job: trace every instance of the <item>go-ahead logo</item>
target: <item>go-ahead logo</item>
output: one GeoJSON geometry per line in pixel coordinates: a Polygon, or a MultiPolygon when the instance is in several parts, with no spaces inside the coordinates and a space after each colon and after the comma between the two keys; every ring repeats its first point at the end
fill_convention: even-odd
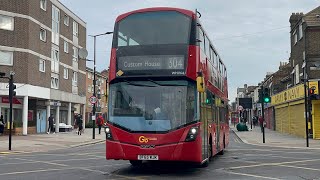
{"type": "Polygon", "coordinates": [[[140,136],[139,138],[139,142],[142,143],[148,143],[150,141],[155,141],[158,139],[156,138],[149,138],[144,136],[140,136]]]}

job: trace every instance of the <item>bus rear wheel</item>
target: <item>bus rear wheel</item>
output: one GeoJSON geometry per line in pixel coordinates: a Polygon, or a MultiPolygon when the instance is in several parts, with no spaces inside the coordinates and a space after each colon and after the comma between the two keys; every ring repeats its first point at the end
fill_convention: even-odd
{"type": "Polygon", "coordinates": [[[224,135],[223,142],[223,149],[217,154],[220,155],[224,155],[225,143],[225,137],[224,135]]]}
{"type": "Polygon", "coordinates": [[[140,160],[130,160],[131,165],[134,167],[138,167],[142,165],[142,161],[140,160]]]}

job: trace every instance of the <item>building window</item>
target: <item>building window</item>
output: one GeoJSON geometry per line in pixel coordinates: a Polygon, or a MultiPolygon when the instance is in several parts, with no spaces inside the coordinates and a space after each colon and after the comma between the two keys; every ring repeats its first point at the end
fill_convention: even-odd
{"type": "Polygon", "coordinates": [[[57,7],[53,6],[52,7],[52,43],[57,44],[55,45],[59,45],[59,29],[60,15],[60,11],[57,7]]]}
{"type": "Polygon", "coordinates": [[[59,76],[57,74],[53,74],[51,77],[51,88],[55,89],[59,89],[59,76]]]}
{"type": "Polygon", "coordinates": [[[69,16],[65,15],[64,18],[64,24],[67,26],[69,26],[69,16]]]}
{"type": "Polygon", "coordinates": [[[0,65],[5,65],[12,66],[13,64],[13,52],[5,51],[1,51],[0,49],[0,65]]]}
{"type": "Polygon", "coordinates": [[[94,87],[95,86],[91,85],[91,90],[92,94],[94,91],[94,87]]]}
{"type": "Polygon", "coordinates": [[[77,86],[77,81],[78,77],[77,72],[73,72],[73,79],[72,80],[73,86],[77,86]]]}
{"type": "Polygon", "coordinates": [[[14,29],[14,18],[9,16],[0,15],[0,29],[8,30],[13,31],[14,29]]]}
{"type": "Polygon", "coordinates": [[[299,75],[300,77],[299,70],[299,66],[298,63],[295,67],[295,84],[299,84],[300,79],[299,75]]]}
{"type": "Polygon", "coordinates": [[[88,73],[88,79],[91,79],[91,73],[88,73]]]}
{"type": "Polygon", "coordinates": [[[88,93],[92,92],[91,91],[91,85],[88,85],[88,93]]]}
{"type": "Polygon", "coordinates": [[[55,48],[53,48],[52,51],[52,56],[51,67],[51,71],[55,73],[59,73],[59,50],[55,48]]]}
{"type": "Polygon", "coordinates": [[[41,72],[45,72],[45,60],[41,59],[39,61],[39,71],[41,72]]]}
{"type": "Polygon", "coordinates": [[[45,43],[46,39],[46,30],[44,28],[40,28],[40,40],[44,41],[45,43]]]}
{"type": "Polygon", "coordinates": [[[68,42],[66,41],[64,41],[64,52],[68,53],[68,42]]]}
{"type": "Polygon", "coordinates": [[[303,35],[302,23],[301,25],[300,23],[299,28],[299,40],[302,39],[303,35]]]}
{"type": "Polygon", "coordinates": [[[40,0],[40,8],[44,10],[45,12],[46,10],[47,4],[47,0],[40,0]]]}
{"type": "Polygon", "coordinates": [[[78,30],[78,23],[74,21],[73,22],[73,36],[78,37],[78,33],[79,35],[78,30]]]}
{"type": "Polygon", "coordinates": [[[298,39],[296,29],[293,33],[294,43],[295,44],[296,44],[298,39]]]}
{"type": "Polygon", "coordinates": [[[64,68],[64,79],[68,79],[68,69],[66,68],[64,68]]]}
{"type": "Polygon", "coordinates": [[[77,63],[78,59],[78,48],[77,47],[73,47],[73,61],[76,61],[77,63]]]}

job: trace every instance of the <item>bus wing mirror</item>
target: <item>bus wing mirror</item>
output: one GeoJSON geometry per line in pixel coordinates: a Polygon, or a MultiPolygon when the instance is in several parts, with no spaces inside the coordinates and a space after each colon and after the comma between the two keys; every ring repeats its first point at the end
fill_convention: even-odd
{"type": "Polygon", "coordinates": [[[199,78],[198,76],[196,80],[197,82],[197,91],[200,92],[204,92],[205,91],[204,84],[204,78],[199,76],[199,78]]]}

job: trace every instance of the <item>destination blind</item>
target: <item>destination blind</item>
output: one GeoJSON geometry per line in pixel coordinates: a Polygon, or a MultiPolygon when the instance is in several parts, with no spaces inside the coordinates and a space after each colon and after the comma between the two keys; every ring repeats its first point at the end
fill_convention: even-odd
{"type": "Polygon", "coordinates": [[[126,71],[145,70],[184,70],[185,66],[184,57],[183,55],[177,56],[178,55],[171,56],[173,55],[158,55],[156,56],[128,56],[120,57],[119,56],[117,66],[118,64],[118,70],[126,71]]]}

